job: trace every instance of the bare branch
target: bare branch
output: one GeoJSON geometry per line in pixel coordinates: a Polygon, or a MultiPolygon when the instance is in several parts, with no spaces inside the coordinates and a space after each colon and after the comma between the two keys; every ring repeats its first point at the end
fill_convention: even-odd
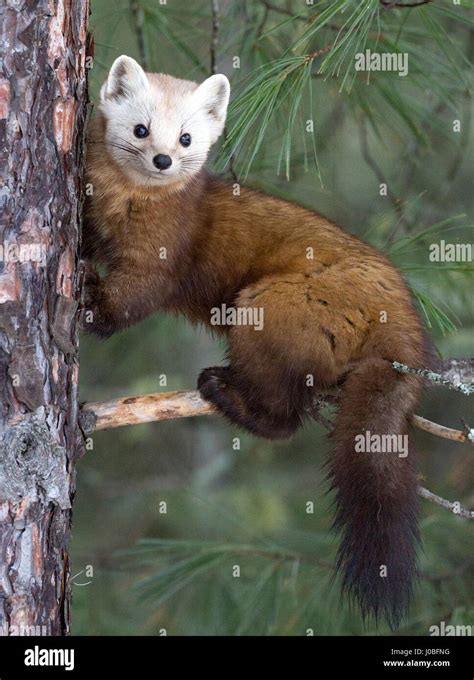
{"type": "Polygon", "coordinates": [[[309,17],[305,17],[300,14],[295,14],[291,12],[291,11],[273,4],[267,0],[260,0],[267,10],[277,13],[299,20],[303,21],[307,24],[310,19],[309,17]]]}
{"type": "Polygon", "coordinates": [[[463,443],[469,443],[473,441],[469,430],[464,432],[459,430],[452,429],[436,423],[415,414],[412,419],[412,423],[418,428],[439,437],[463,443]]]}
{"type": "Polygon", "coordinates": [[[432,0],[420,0],[416,2],[408,3],[392,2],[388,0],[380,0],[380,4],[386,9],[401,8],[412,8],[431,3],[432,0]]]}
{"type": "MultiPolygon", "coordinates": [[[[210,47],[210,69],[213,76],[217,71],[217,50],[219,38],[219,30],[220,26],[219,19],[219,4],[218,0],[211,0],[211,11],[212,21],[210,47]]],[[[235,169],[235,159],[234,154],[231,154],[229,161],[229,170],[234,182],[238,183],[238,178],[235,169]]],[[[224,141],[226,142],[228,138],[228,129],[225,125],[224,132],[224,141]]]]}
{"type": "Polygon", "coordinates": [[[202,415],[216,414],[217,412],[211,404],[203,400],[198,391],[178,391],[165,393],[153,393],[141,396],[129,397],[103,402],[90,403],[84,406],[82,410],[83,417],[82,425],[84,433],[89,435],[92,431],[150,422],[202,415]]]}
{"type": "MultiPolygon", "coordinates": [[[[186,417],[217,414],[217,410],[208,402],[202,399],[198,391],[177,391],[165,393],[153,393],[141,396],[128,397],[102,402],[90,403],[83,406],[81,417],[82,427],[85,434],[91,434],[93,431],[130,425],[186,417]]],[[[415,415],[412,422],[414,426],[442,438],[463,443],[469,443],[470,438],[466,433],[460,430],[451,429],[415,415]]],[[[330,394],[323,394],[315,400],[314,407],[311,411],[312,417],[323,425],[326,429],[330,429],[330,421],[319,414],[319,410],[322,406],[332,402],[337,402],[337,398],[330,394]]]]}
{"type": "Polygon", "coordinates": [[[262,37],[269,13],[269,9],[266,5],[260,22],[256,30],[256,37],[258,41],[262,37]]]}
{"type": "MultiPolygon", "coordinates": [[[[318,15],[314,12],[312,16],[310,15],[305,15],[301,13],[294,13],[289,10],[275,5],[267,0],[260,0],[266,9],[267,13],[270,11],[284,15],[296,20],[309,24],[313,23],[317,19],[318,15]]],[[[324,28],[335,31],[339,32],[342,28],[332,23],[325,23],[324,28]]]]}
{"type": "Polygon", "coordinates": [[[469,384],[458,382],[448,379],[443,375],[439,373],[436,373],[428,369],[417,369],[395,361],[391,363],[394,369],[402,373],[418,375],[437,385],[442,385],[450,389],[458,391],[467,396],[474,393],[474,383],[469,384]]]}
{"type": "Polygon", "coordinates": [[[450,511],[454,514],[469,519],[474,519],[474,511],[471,511],[461,506],[459,502],[451,502],[431,492],[427,489],[420,486],[418,489],[418,494],[422,497],[450,511]]]}
{"type": "Polygon", "coordinates": [[[463,382],[467,382],[471,383],[474,382],[474,359],[470,358],[469,359],[463,358],[465,359],[449,359],[440,361],[437,367],[438,372],[442,374],[443,378],[450,380],[456,384],[463,382]]]}
{"type": "Polygon", "coordinates": [[[137,0],[130,0],[130,10],[132,14],[134,27],[137,41],[138,50],[142,67],[146,71],[150,70],[150,61],[149,59],[144,30],[144,13],[142,8],[137,0]]]}
{"type": "Polygon", "coordinates": [[[211,0],[212,26],[211,38],[210,45],[210,64],[211,74],[215,74],[217,65],[217,48],[219,33],[219,7],[218,0],[211,0]]]}

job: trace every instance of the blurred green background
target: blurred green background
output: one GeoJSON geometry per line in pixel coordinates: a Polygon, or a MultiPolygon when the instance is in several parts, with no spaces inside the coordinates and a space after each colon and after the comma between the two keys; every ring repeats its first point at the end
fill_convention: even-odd
{"type": "MultiPolygon", "coordinates": [[[[474,52],[474,34],[467,9],[443,2],[418,8],[384,10],[377,0],[304,3],[300,1],[218,0],[219,16],[215,56],[217,70],[229,76],[234,91],[226,147],[210,161],[219,170],[233,154],[233,168],[249,184],[310,207],[385,250],[403,270],[415,292],[440,357],[468,357],[472,351],[472,263],[434,263],[429,261],[429,245],[443,239],[452,243],[472,243],[472,107],[467,60],[474,52]],[[354,53],[365,48],[409,52],[409,76],[392,73],[354,74],[354,53]],[[304,56],[334,44],[337,35],[344,45],[307,60],[304,56]],[[304,130],[307,119],[314,120],[314,139],[304,130]],[[285,88],[270,99],[284,72],[285,88]],[[379,195],[380,182],[388,183],[388,196],[379,195]],[[460,131],[453,131],[453,120],[460,120],[460,131]],[[252,162],[248,151],[259,149],[252,162]]],[[[391,633],[385,625],[363,627],[359,614],[342,601],[332,567],[337,546],[323,469],[328,446],[321,426],[309,423],[291,442],[271,443],[248,436],[215,416],[137,426],[97,433],[79,468],[72,549],[74,634],[276,635],[391,633]]],[[[223,345],[182,320],[158,315],[104,342],[84,335],[81,342],[81,399],[89,401],[195,387],[200,369],[223,361],[223,345]]],[[[92,0],[91,26],[95,40],[94,65],[90,72],[90,93],[93,102],[114,58],[125,52],[142,62],[147,68],[198,81],[211,73],[212,3],[205,0],[121,1],[92,0]]],[[[442,622],[474,625],[472,524],[422,500],[423,551],[420,555],[421,580],[414,606],[400,633],[427,636],[430,626],[442,622]]],[[[422,484],[437,494],[473,507],[472,453],[469,448],[416,431],[422,484]]],[[[474,421],[468,397],[440,388],[428,389],[419,414],[450,427],[462,428],[461,418],[474,421]]]]}

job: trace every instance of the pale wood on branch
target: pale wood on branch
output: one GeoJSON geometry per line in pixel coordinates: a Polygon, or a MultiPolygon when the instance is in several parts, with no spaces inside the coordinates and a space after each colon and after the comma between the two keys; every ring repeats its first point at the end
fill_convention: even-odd
{"type": "Polygon", "coordinates": [[[463,431],[449,428],[429,420],[415,414],[412,418],[412,424],[417,428],[443,438],[464,443],[468,443],[471,441],[467,433],[463,431]]]}
{"type": "MultiPolygon", "coordinates": [[[[87,403],[82,410],[83,429],[86,434],[90,434],[95,430],[99,430],[143,423],[187,417],[217,414],[216,409],[208,402],[202,399],[198,391],[177,391],[164,393],[153,393],[141,396],[120,398],[104,402],[87,403]]],[[[428,420],[415,414],[412,421],[414,426],[442,438],[463,443],[469,442],[467,434],[460,430],[451,429],[428,420]]],[[[325,395],[322,395],[320,400],[324,401],[325,395]]]]}
{"type": "Polygon", "coordinates": [[[216,410],[210,403],[203,400],[198,391],[177,391],[164,393],[155,393],[139,396],[121,398],[104,402],[88,403],[82,408],[83,422],[83,429],[86,434],[90,434],[95,430],[99,430],[143,423],[187,417],[216,414],[216,410]]]}

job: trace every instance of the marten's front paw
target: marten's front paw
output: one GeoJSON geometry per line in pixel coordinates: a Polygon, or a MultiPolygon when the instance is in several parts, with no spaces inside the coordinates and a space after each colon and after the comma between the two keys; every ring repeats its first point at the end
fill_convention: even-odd
{"type": "Polygon", "coordinates": [[[115,328],[101,308],[102,288],[102,282],[99,275],[87,261],[85,264],[85,277],[83,291],[83,305],[81,317],[81,327],[86,331],[94,333],[102,337],[108,337],[114,332],[115,328]]]}
{"type": "Polygon", "coordinates": [[[113,320],[96,304],[94,304],[88,308],[84,308],[81,317],[81,326],[83,330],[94,334],[104,338],[110,337],[116,331],[116,325],[113,320]]]}
{"type": "Polygon", "coordinates": [[[84,284],[83,291],[83,303],[85,310],[93,308],[98,304],[100,298],[101,286],[101,280],[99,275],[95,270],[90,263],[86,262],[85,265],[84,284]]]}
{"type": "Polygon", "coordinates": [[[82,316],[81,325],[83,330],[103,338],[109,338],[116,330],[115,324],[111,321],[108,321],[100,312],[98,308],[94,308],[89,310],[86,310],[82,316]]]}

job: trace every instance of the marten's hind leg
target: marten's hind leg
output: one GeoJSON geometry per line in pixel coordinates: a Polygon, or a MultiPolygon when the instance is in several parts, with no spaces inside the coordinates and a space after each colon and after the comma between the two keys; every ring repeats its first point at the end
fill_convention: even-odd
{"type": "MultiPolygon", "coordinates": [[[[312,398],[317,390],[335,383],[338,376],[335,357],[335,342],[330,320],[321,318],[327,311],[308,302],[307,285],[303,276],[295,275],[293,281],[270,277],[242,291],[235,304],[236,308],[252,310],[259,324],[232,325],[228,335],[229,348],[228,352],[229,366],[205,369],[201,374],[198,385],[203,397],[211,402],[231,421],[255,435],[272,439],[290,437],[301,423],[312,398]]],[[[245,320],[253,320],[250,314],[245,320]]]]}
{"type": "Polygon", "coordinates": [[[272,413],[262,403],[258,404],[247,396],[230,366],[222,367],[217,366],[204,369],[201,373],[198,380],[198,388],[205,399],[212,402],[230,421],[245,429],[255,436],[271,439],[284,439],[290,437],[301,423],[301,418],[297,411],[272,413]]]}

